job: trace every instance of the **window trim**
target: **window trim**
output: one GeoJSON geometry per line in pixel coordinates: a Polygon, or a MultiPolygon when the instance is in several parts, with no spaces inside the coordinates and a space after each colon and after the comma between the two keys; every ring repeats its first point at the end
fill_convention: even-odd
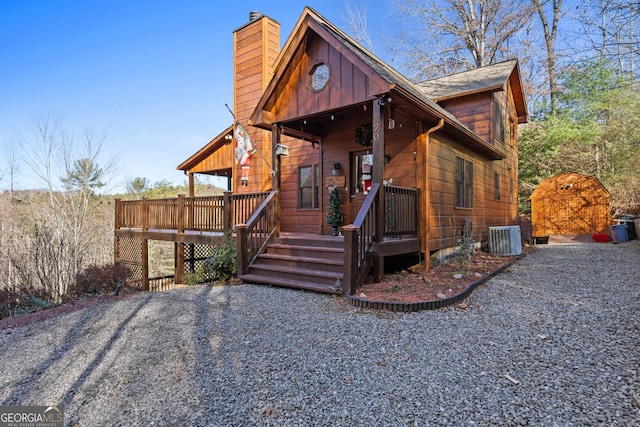
{"type": "Polygon", "coordinates": [[[324,62],[318,62],[313,65],[310,70],[307,77],[307,87],[311,92],[316,93],[323,91],[328,85],[331,79],[331,70],[328,64],[324,62]],[[317,77],[322,78],[319,82],[320,86],[316,87],[314,82],[317,77]],[[316,77],[316,73],[322,68],[322,75],[316,77]]]}
{"type": "Polygon", "coordinates": [[[461,156],[457,155],[455,156],[454,173],[454,205],[456,209],[473,209],[473,162],[461,156]]]}
{"type": "Polygon", "coordinates": [[[320,199],[319,195],[320,185],[320,171],[319,164],[316,163],[308,165],[302,165],[298,166],[297,183],[297,210],[320,210],[320,199]],[[301,173],[302,169],[311,169],[311,187],[301,187],[301,173]],[[303,189],[311,189],[311,207],[302,206],[302,200],[301,193],[303,189]]]}
{"type": "Polygon", "coordinates": [[[505,127],[506,117],[506,110],[500,101],[497,94],[494,94],[493,101],[493,140],[498,142],[505,143],[506,133],[505,127]]]}

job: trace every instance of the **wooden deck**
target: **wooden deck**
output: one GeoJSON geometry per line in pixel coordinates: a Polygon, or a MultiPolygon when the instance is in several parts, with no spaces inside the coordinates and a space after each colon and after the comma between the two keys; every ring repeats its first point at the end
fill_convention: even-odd
{"type": "Polygon", "coordinates": [[[317,234],[279,232],[276,192],[204,197],[182,197],[167,199],[115,200],[114,261],[128,265],[145,288],[150,289],[148,241],[154,240],[175,242],[175,283],[181,283],[185,274],[192,273],[195,265],[205,259],[198,247],[210,247],[219,245],[229,238],[235,239],[238,257],[238,276],[248,282],[269,284],[338,294],[351,293],[372,270],[375,278],[383,274],[382,259],[387,256],[420,252],[420,244],[416,223],[416,190],[376,186],[369,194],[355,223],[342,227],[343,235],[337,237],[317,234]],[[380,197],[387,194],[387,206],[380,208],[380,197]],[[395,204],[402,199],[401,209],[395,204]]]}

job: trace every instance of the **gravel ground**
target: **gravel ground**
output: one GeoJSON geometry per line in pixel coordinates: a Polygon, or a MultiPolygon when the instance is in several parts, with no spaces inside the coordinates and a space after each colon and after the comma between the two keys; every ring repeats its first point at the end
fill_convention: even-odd
{"type": "Polygon", "coordinates": [[[38,323],[0,331],[0,405],[63,405],[68,426],[143,426],[160,425],[201,426],[411,426],[494,425],[573,426],[606,425],[640,426],[640,240],[615,245],[578,243],[542,246],[472,293],[466,310],[455,308],[415,313],[392,313],[357,310],[340,298],[298,291],[250,285],[219,287],[200,286],[132,297],[87,308],[38,323]]]}

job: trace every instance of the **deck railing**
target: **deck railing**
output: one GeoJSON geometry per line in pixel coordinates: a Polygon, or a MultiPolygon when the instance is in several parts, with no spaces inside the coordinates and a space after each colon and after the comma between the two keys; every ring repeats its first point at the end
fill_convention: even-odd
{"type": "Polygon", "coordinates": [[[264,199],[268,196],[268,191],[259,193],[239,194],[226,193],[222,196],[207,196],[154,199],[144,198],[140,200],[124,200],[116,199],[115,208],[115,228],[120,229],[124,228],[150,230],[169,230],[207,232],[230,232],[236,224],[245,223],[264,199]]]}
{"type": "Polygon", "coordinates": [[[269,194],[245,224],[236,224],[236,231],[237,264],[239,275],[248,273],[248,267],[259,253],[260,254],[272,237],[275,236],[277,223],[277,196],[275,191],[269,194]]]}
{"type": "Polygon", "coordinates": [[[418,190],[414,188],[410,188],[393,186],[384,186],[385,196],[384,200],[385,202],[385,228],[384,237],[399,238],[405,236],[418,236],[417,220],[418,216],[418,190]]]}

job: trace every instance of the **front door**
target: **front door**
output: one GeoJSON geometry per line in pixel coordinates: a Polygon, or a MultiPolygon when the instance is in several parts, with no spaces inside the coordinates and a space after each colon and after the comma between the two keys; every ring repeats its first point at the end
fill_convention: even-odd
{"type": "Polygon", "coordinates": [[[353,223],[357,216],[371,187],[372,180],[373,154],[371,150],[355,151],[350,153],[350,161],[349,184],[350,200],[349,219],[348,223],[353,223]]]}

